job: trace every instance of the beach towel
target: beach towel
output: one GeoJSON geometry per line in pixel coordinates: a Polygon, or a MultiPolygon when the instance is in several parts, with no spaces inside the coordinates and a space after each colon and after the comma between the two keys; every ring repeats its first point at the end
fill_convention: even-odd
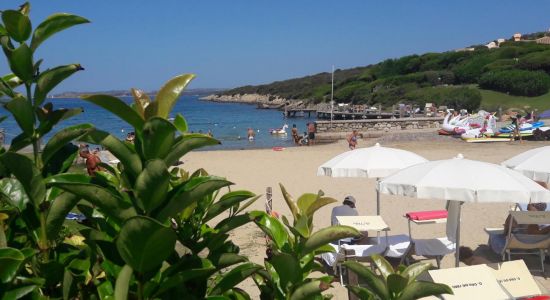
{"type": "Polygon", "coordinates": [[[410,212],[406,214],[406,217],[411,220],[429,220],[447,218],[448,214],[449,213],[445,210],[436,210],[432,211],[424,211],[410,212]]]}

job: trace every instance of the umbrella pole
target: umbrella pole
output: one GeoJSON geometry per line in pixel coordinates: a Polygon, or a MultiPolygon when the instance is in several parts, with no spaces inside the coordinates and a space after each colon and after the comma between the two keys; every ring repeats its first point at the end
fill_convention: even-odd
{"type": "Polygon", "coordinates": [[[380,184],[379,178],[375,179],[377,180],[376,197],[377,209],[377,215],[380,215],[380,197],[379,182],[380,184]]]}
{"type": "Polygon", "coordinates": [[[459,255],[460,239],[460,235],[461,215],[461,207],[463,203],[464,202],[460,202],[460,204],[458,208],[458,216],[456,232],[455,251],[455,267],[459,267],[459,255]]]}

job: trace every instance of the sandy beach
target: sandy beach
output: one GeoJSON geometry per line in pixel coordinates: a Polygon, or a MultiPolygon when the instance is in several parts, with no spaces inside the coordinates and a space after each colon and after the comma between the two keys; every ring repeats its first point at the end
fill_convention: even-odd
{"type": "MultiPolygon", "coordinates": [[[[353,195],[357,200],[357,209],[361,215],[374,215],[376,210],[375,197],[375,180],[365,179],[320,177],[316,176],[317,167],[334,156],[347,150],[347,144],[343,141],[333,144],[288,148],[283,151],[275,151],[271,149],[223,151],[208,151],[192,152],[184,157],[183,168],[189,171],[204,168],[211,174],[225,177],[236,184],[231,190],[242,189],[265,195],[266,187],[273,187],[273,209],[281,214],[290,215],[277,184],[282,183],[293,196],[297,197],[304,193],[316,193],[320,188],[326,195],[338,199],[338,205],[346,195],[353,195]]],[[[494,163],[499,163],[523,151],[549,144],[544,142],[504,143],[469,144],[453,138],[443,139],[438,138],[431,141],[394,141],[382,144],[386,146],[409,150],[432,160],[452,158],[461,152],[466,158],[494,163]]],[[[461,244],[472,248],[479,254],[485,255],[489,260],[498,261],[498,256],[490,254],[486,247],[487,237],[483,227],[500,227],[504,223],[510,203],[501,204],[465,204],[462,209],[461,244]]],[[[391,229],[390,234],[404,234],[408,232],[406,219],[402,216],[407,212],[422,210],[444,209],[445,201],[414,199],[410,198],[382,195],[381,202],[381,214],[391,229]]],[[[241,251],[250,257],[252,261],[262,264],[265,251],[265,241],[261,233],[252,223],[232,234],[234,241],[241,246],[241,251]]],[[[444,237],[445,225],[430,225],[413,227],[413,237],[444,237]]],[[[322,209],[316,214],[314,222],[317,229],[330,226],[331,205],[322,209]]],[[[338,299],[344,299],[348,296],[346,289],[335,283],[331,293],[338,299]]],[[[454,255],[448,255],[443,259],[442,268],[452,267],[454,263],[454,255]]],[[[249,209],[254,210],[263,210],[265,201],[264,195],[249,209]]],[[[242,285],[255,298],[257,290],[251,281],[242,285]]],[[[359,148],[373,145],[377,139],[360,140],[359,148]]],[[[544,285],[549,287],[550,281],[544,280],[544,285]]]]}

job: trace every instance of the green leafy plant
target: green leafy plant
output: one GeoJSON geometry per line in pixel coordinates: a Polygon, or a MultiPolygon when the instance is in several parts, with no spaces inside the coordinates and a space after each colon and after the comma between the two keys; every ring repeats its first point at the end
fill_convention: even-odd
{"type": "Polygon", "coordinates": [[[77,153],[78,148],[69,142],[91,130],[92,126],[87,124],[68,127],[54,134],[40,154],[40,140],[51,131],[57,124],[82,112],[82,109],[55,109],[52,103],[45,103],[47,94],[60,83],[75,73],[83,69],[78,63],[60,66],[41,71],[42,60],[35,57],[36,51],[41,44],[54,34],[76,25],[90,22],[84,18],[69,14],[54,14],[45,19],[33,30],[29,16],[30,4],[26,2],[16,10],[5,10],[1,11],[0,43],[12,73],[0,76],[0,96],[7,101],[2,104],[15,120],[21,131],[12,141],[8,150],[0,147],[0,267],[0,299],[17,299],[30,294],[58,297],[62,294],[55,292],[55,287],[61,284],[63,271],[75,261],[65,253],[70,245],[59,240],[60,229],[66,214],[76,203],[74,196],[46,186],[46,181],[53,175],[65,172],[72,163],[77,153]],[[16,152],[31,145],[33,152],[32,159],[16,152]]]}
{"type": "MultiPolygon", "coordinates": [[[[79,174],[60,174],[49,179],[48,186],[57,188],[86,201],[79,204],[78,208],[87,218],[87,225],[79,232],[85,238],[84,242],[101,262],[90,268],[105,271],[97,276],[91,288],[105,296],[114,296],[118,299],[133,298],[143,299],[164,298],[180,298],[183,294],[190,299],[203,299],[210,296],[243,295],[247,294],[234,286],[262,268],[239,254],[239,247],[229,240],[229,232],[253,220],[254,216],[242,211],[259,197],[248,191],[231,191],[222,195],[221,190],[234,184],[224,178],[209,175],[205,170],[200,169],[191,174],[179,168],[171,168],[183,155],[196,148],[220,143],[207,135],[188,133],[187,123],[181,114],[176,115],[173,122],[167,120],[175,103],[194,75],[186,74],[172,78],[164,85],[153,100],[140,90],[132,89],[134,100],[131,107],[119,98],[106,95],[93,95],[82,98],[109,111],[125,121],[135,129],[135,139],[133,143],[120,140],[106,132],[94,129],[79,139],[83,141],[104,146],[121,162],[115,167],[104,165],[106,171],[99,171],[94,178],[79,174]]],[[[73,290],[78,286],[67,284],[64,288],[73,290]]]]}
{"type": "Polygon", "coordinates": [[[361,299],[368,300],[396,300],[417,299],[430,296],[435,296],[443,294],[453,294],[451,289],[447,285],[424,281],[417,280],[418,276],[425,272],[433,266],[429,263],[418,262],[407,267],[401,265],[396,272],[391,265],[381,255],[372,255],[372,261],[379,273],[377,274],[369,268],[355,261],[347,261],[343,263],[344,266],[358,275],[358,277],[364,281],[364,286],[346,286],[350,291],[361,299]]]}
{"type": "Polygon", "coordinates": [[[271,240],[268,258],[264,261],[265,269],[259,272],[253,277],[261,292],[261,299],[325,299],[331,297],[321,293],[330,287],[333,277],[331,276],[312,277],[312,272],[317,271],[324,273],[322,265],[314,260],[315,256],[325,252],[335,251],[328,243],[344,238],[359,236],[360,234],[356,229],[346,226],[332,226],[313,232],[313,217],[315,212],[323,206],[336,202],[334,198],[324,197],[322,190],[317,194],[304,194],[294,201],[291,195],[280,185],[286,203],[291,211],[293,218],[292,223],[284,216],[279,220],[263,212],[251,212],[250,214],[255,216],[254,221],[271,240]]]}

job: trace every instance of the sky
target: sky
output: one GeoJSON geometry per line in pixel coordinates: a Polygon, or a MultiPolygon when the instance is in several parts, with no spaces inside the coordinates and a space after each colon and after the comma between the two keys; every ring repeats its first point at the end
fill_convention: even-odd
{"type": "MultiPolygon", "coordinates": [[[[86,17],[91,23],[71,28],[47,40],[37,51],[37,57],[45,59],[42,68],[78,62],[86,69],[59,85],[54,92],[73,91],[101,91],[136,87],[146,90],[156,90],[167,80],[179,74],[194,73],[197,77],[188,88],[230,88],[245,85],[254,85],[330,71],[332,66],[342,69],[376,63],[385,59],[429,52],[441,52],[510,37],[517,32],[527,33],[550,30],[550,0],[476,0],[468,1],[414,0],[347,0],[343,1],[325,0],[225,0],[164,0],[160,1],[134,0],[37,0],[31,2],[31,19],[35,27],[51,13],[66,12],[86,17]]],[[[15,8],[23,1],[1,0],[0,10],[15,8]]],[[[2,74],[11,72],[2,56],[0,67],[2,74]]]]}

